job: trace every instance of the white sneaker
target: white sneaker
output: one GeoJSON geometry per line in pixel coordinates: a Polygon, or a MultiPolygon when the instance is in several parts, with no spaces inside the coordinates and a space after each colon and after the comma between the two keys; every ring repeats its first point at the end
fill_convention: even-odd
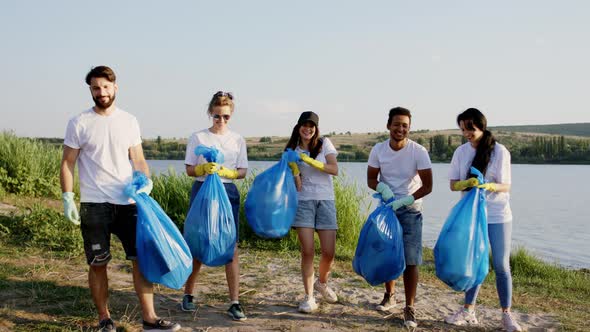
{"type": "Polygon", "coordinates": [[[322,294],[323,298],[329,303],[336,303],[338,300],[336,293],[326,284],[328,283],[321,283],[318,278],[314,284],[314,289],[322,294]]]}
{"type": "Polygon", "coordinates": [[[313,296],[306,295],[303,301],[299,304],[298,311],[305,313],[311,313],[319,308],[313,296]]]}
{"type": "Polygon", "coordinates": [[[478,321],[475,315],[475,311],[469,311],[464,308],[461,308],[455,313],[445,318],[445,323],[458,326],[471,325],[477,325],[478,321]]]}
{"type": "Polygon", "coordinates": [[[519,325],[511,314],[510,312],[503,312],[502,317],[502,324],[504,329],[509,332],[520,331],[522,331],[522,329],[520,325],[519,325]]]}
{"type": "Polygon", "coordinates": [[[384,293],[384,296],[382,301],[376,306],[376,310],[384,312],[388,311],[392,309],[396,306],[396,302],[393,294],[388,293],[384,293]]]}

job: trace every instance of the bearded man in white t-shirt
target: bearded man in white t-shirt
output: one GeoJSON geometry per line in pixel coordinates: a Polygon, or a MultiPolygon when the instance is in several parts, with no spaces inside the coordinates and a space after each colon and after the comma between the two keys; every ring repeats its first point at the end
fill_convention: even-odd
{"type": "MultiPolygon", "coordinates": [[[[142,150],[139,126],[135,117],[115,106],[115,96],[118,89],[115,74],[111,68],[104,66],[93,67],[86,77],[95,106],[70,119],[66,131],[60,177],[66,219],[80,226],[84,242],[84,247],[89,269],[89,286],[99,317],[99,330],[103,332],[115,332],[116,328],[108,308],[108,288],[107,265],[111,258],[110,247],[111,234],[115,234],[120,239],[128,259],[132,261],[134,287],[141,305],[143,321],[143,331],[178,331],[180,325],[159,318],[155,313],[153,301],[153,285],[142,276],[137,264],[135,240],[136,236],[137,210],[135,204],[126,197],[123,189],[131,181],[133,170],[140,171],[149,176],[149,169],[142,150]],[[74,169],[78,162],[80,186],[81,213],[79,215],[74,199],[73,187],[74,179],[74,169]]],[[[137,192],[151,193],[152,184],[151,179],[148,184],[137,192]]]]}
{"type": "MultiPolygon", "coordinates": [[[[390,206],[394,210],[403,230],[403,237],[406,268],[403,275],[406,303],[404,310],[404,323],[406,327],[414,329],[417,325],[414,304],[418,281],[418,267],[422,262],[422,198],[432,192],[432,177],[431,162],[427,151],[424,147],[408,138],[411,122],[411,113],[407,108],[397,107],[390,110],[387,125],[390,138],[383,142],[376,144],[371,151],[368,162],[367,181],[369,187],[379,192],[385,201],[395,197],[390,206]]],[[[381,311],[388,311],[395,306],[394,289],[395,279],[385,283],[386,292],[382,301],[376,308],[381,311]]]]}

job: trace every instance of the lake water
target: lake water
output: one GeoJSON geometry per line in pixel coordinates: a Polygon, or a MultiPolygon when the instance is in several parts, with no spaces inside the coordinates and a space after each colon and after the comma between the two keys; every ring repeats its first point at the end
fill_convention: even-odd
{"type": "MultiPolygon", "coordinates": [[[[511,205],[513,212],[513,247],[523,247],[538,256],[548,261],[575,268],[590,268],[590,233],[587,225],[590,218],[590,187],[585,180],[590,171],[590,166],[580,165],[512,165],[512,176],[511,205]]],[[[434,187],[432,193],[424,198],[423,214],[424,218],[423,239],[426,246],[433,247],[444,222],[451,208],[460,199],[460,194],[450,191],[447,176],[449,164],[433,164],[434,187]]],[[[371,201],[371,193],[366,186],[366,163],[354,163],[340,162],[339,166],[341,174],[356,182],[361,192],[366,193],[367,202],[371,201]]],[[[172,167],[178,172],[184,172],[184,165],[182,160],[148,160],[150,167],[155,174],[172,167]]],[[[274,164],[274,162],[258,161],[249,161],[249,171],[256,170],[261,171],[274,164]]]]}

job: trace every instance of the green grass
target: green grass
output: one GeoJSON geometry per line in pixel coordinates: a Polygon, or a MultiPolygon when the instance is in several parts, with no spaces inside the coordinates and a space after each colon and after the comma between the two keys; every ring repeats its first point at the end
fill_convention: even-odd
{"type": "Polygon", "coordinates": [[[152,177],[154,186],[151,195],[152,198],[157,201],[167,214],[178,226],[182,230],[188,209],[191,189],[194,179],[183,173],[178,175],[172,167],[166,172],[152,177]]]}
{"type": "Polygon", "coordinates": [[[45,144],[33,139],[20,138],[9,132],[0,132],[0,193],[4,192],[36,197],[44,197],[59,198],[61,194],[59,179],[61,160],[61,149],[45,144]]]}
{"type": "Polygon", "coordinates": [[[41,248],[46,250],[69,255],[81,253],[83,249],[82,244],[82,239],[79,227],[65,220],[63,214],[59,213],[52,209],[36,204],[30,209],[24,210],[20,213],[13,216],[0,216],[0,239],[9,243],[18,245],[24,247],[30,247],[41,248]]]}

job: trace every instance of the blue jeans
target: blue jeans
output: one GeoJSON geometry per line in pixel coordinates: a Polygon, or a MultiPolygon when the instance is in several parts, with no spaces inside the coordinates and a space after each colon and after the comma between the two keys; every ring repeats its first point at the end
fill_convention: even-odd
{"type": "MultiPolygon", "coordinates": [[[[496,285],[501,307],[506,308],[511,307],[512,291],[512,280],[509,261],[511,245],[512,221],[507,223],[488,224],[488,232],[493,262],[493,266],[496,274],[496,285]]],[[[468,290],[465,295],[465,303],[474,305],[481,285],[479,285],[468,290]]]]}
{"type": "Polygon", "coordinates": [[[406,266],[414,266],[422,264],[422,231],[423,217],[421,211],[415,209],[410,207],[400,207],[395,213],[401,225],[403,232],[404,253],[405,255],[406,266]]]}

